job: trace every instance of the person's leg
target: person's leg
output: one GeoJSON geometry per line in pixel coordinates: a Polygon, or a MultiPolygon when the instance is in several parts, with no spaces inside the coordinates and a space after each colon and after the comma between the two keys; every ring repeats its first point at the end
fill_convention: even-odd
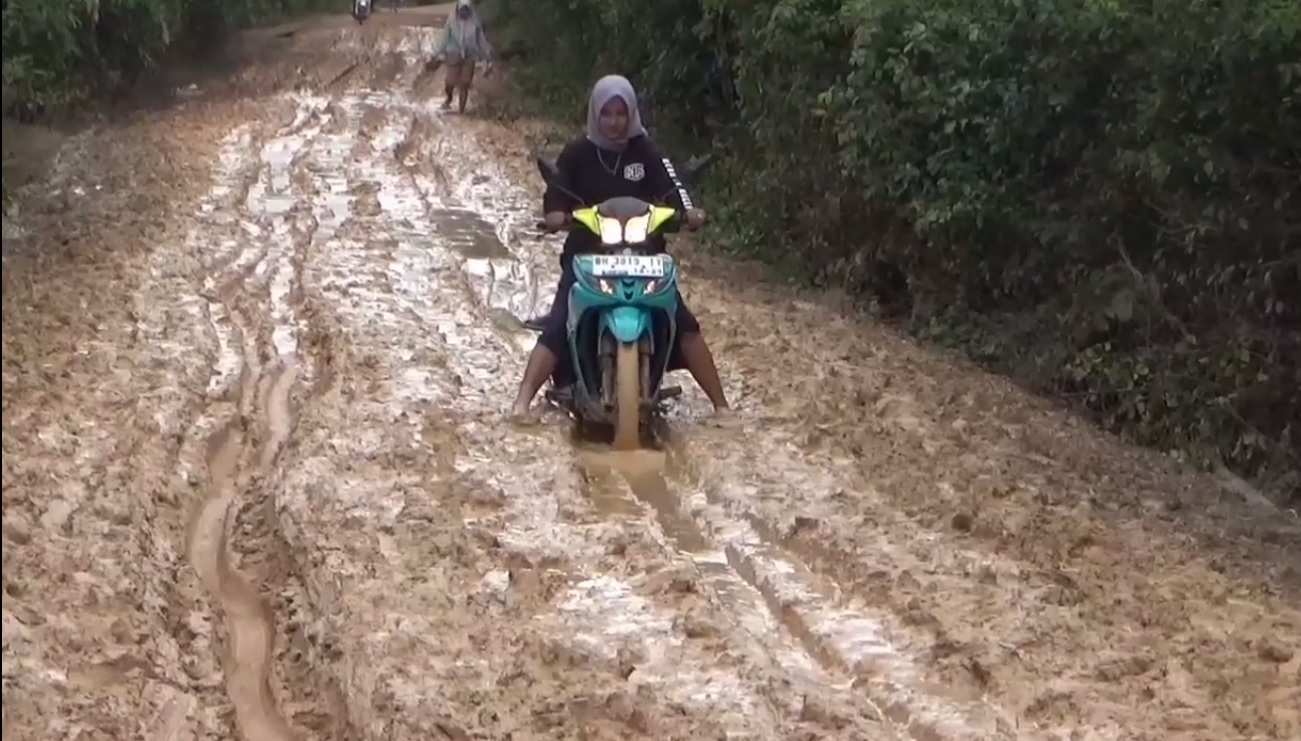
{"type": "Polygon", "coordinates": [[[670,367],[681,365],[688,370],[714,406],[716,410],[725,410],[729,407],[712,354],[702,335],[698,322],[679,293],[679,302],[676,314],[676,321],[678,332],[678,357],[673,359],[670,367]]]}
{"type": "Polygon", "coordinates": [[[442,105],[443,110],[450,110],[457,87],[459,83],[460,69],[461,64],[460,60],[449,57],[445,63],[445,77],[444,84],[445,98],[442,105]]]}
{"type": "Polygon", "coordinates": [[[475,75],[475,60],[468,58],[462,63],[462,69],[459,79],[459,88],[458,111],[463,114],[466,109],[468,98],[468,94],[475,75]]]}
{"type": "Polygon", "coordinates": [[[529,358],[511,413],[516,418],[527,415],[533,399],[549,377],[556,372],[561,354],[566,351],[566,334],[568,295],[575,279],[570,269],[563,269],[552,305],[552,309],[546,318],[542,332],[529,358]]]}
{"type": "Polygon", "coordinates": [[[529,357],[521,383],[512,407],[511,415],[518,418],[526,416],[529,412],[533,399],[556,367],[558,356],[539,339],[529,357]]]}
{"type": "Polygon", "coordinates": [[[711,352],[701,333],[697,331],[682,335],[679,341],[684,364],[695,380],[706,394],[716,410],[725,410],[730,408],[711,352]]]}

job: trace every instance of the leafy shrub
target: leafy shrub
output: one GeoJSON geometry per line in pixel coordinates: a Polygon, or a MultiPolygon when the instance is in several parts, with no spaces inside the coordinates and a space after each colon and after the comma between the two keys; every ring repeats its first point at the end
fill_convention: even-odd
{"type": "Polygon", "coordinates": [[[78,102],[95,86],[116,86],[131,82],[182,41],[211,41],[230,29],[326,5],[320,0],[5,0],[2,29],[4,112],[26,115],[78,102]]]}

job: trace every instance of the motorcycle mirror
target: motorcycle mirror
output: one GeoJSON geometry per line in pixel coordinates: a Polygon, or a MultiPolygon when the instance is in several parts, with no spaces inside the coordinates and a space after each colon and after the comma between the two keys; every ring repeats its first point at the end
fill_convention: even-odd
{"type": "Polygon", "coordinates": [[[685,165],[683,174],[685,179],[694,181],[701,173],[705,171],[712,160],[712,154],[704,154],[691,160],[685,165]]]}
{"type": "Polygon", "coordinates": [[[534,154],[534,158],[540,174],[545,183],[551,185],[559,174],[558,169],[555,164],[538,154],[534,154]]]}
{"type": "Polygon", "coordinates": [[[560,181],[560,174],[557,166],[551,161],[542,156],[540,153],[535,152],[533,156],[535,163],[544,182],[547,186],[556,188],[571,197],[577,202],[583,202],[583,199],[579,197],[570,190],[564,187],[560,181]]]}

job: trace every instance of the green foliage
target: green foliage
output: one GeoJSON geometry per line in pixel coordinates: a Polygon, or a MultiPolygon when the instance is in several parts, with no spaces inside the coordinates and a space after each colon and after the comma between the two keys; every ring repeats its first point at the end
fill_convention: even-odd
{"type": "Polygon", "coordinates": [[[2,31],[4,113],[31,113],[58,108],[83,100],[92,88],[128,84],[182,42],[209,43],[231,29],[327,5],[320,0],[5,0],[2,31]]]}
{"type": "Polygon", "coordinates": [[[1086,406],[1108,426],[1206,464],[1219,462],[1248,475],[1285,476],[1301,469],[1301,5],[1291,0],[1151,0],[1139,4],[1096,0],[689,0],[486,0],[511,50],[532,62],[520,66],[525,86],[575,114],[592,79],[613,70],[629,76],[651,104],[660,137],[665,123],[722,154],[709,179],[708,196],[730,248],[804,270],[807,279],[893,300],[904,282],[912,329],[953,345],[1031,385],[1086,406]]]}

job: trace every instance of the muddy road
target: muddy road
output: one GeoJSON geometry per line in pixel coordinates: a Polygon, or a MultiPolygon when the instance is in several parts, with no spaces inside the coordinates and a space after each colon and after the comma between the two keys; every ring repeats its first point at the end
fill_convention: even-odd
{"type": "Polygon", "coordinates": [[[525,154],[541,127],[438,112],[438,86],[422,78],[422,52],[435,43],[429,15],[381,12],[361,30],[343,20],[302,25],[169,104],[67,140],[44,181],[25,187],[5,224],[3,337],[3,731],[17,739],[197,739],[397,741],[439,739],[1301,739],[1301,526],[1296,516],[1124,445],[988,376],[841,311],[830,299],[764,285],[748,269],[682,247],[687,293],[711,338],[740,419],[716,428],[688,377],[665,451],[618,455],[573,441],[561,418],[522,429],[502,420],[533,338],[514,319],[545,307],[557,276],[557,241],[533,233],[539,188],[525,154]]]}

